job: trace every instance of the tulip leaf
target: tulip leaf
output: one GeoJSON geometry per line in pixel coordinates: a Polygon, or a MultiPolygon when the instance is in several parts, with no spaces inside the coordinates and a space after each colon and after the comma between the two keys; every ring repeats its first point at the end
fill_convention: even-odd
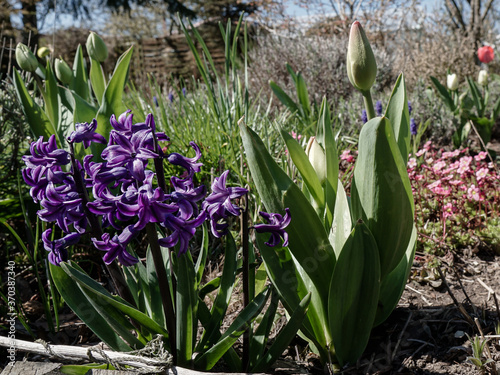
{"type": "Polygon", "coordinates": [[[286,144],[290,157],[302,176],[303,180],[312,196],[320,208],[321,212],[323,211],[325,203],[324,192],[317,174],[310,162],[309,159],[301,145],[288,133],[282,129],[280,129],[281,134],[286,144]]]}
{"type": "Polygon", "coordinates": [[[477,84],[474,80],[469,77],[466,77],[467,81],[472,98],[477,111],[477,117],[483,117],[485,107],[484,104],[482,95],[480,90],[477,84]]]}
{"type": "Polygon", "coordinates": [[[337,147],[333,131],[333,127],[331,123],[331,118],[327,100],[324,97],[321,107],[317,130],[316,139],[325,152],[326,166],[326,179],[324,182],[324,188],[326,205],[325,216],[325,226],[328,231],[332,224],[332,223],[337,191],[339,166],[337,147]]]}
{"type": "Polygon", "coordinates": [[[288,346],[293,338],[294,338],[304,318],[311,299],[311,292],[303,298],[298,307],[291,315],[290,318],[285,326],[279,333],[271,346],[263,356],[259,356],[260,359],[251,370],[253,373],[266,371],[278,358],[288,346]]]}
{"type": "Polygon", "coordinates": [[[92,89],[99,105],[101,105],[103,100],[103,96],[105,91],[106,86],[106,82],[104,72],[101,64],[97,61],[91,58],[90,78],[92,89]]]}
{"type": "Polygon", "coordinates": [[[89,94],[88,79],[87,72],[85,68],[85,62],[83,57],[83,53],[81,45],[78,46],[75,56],[73,67],[73,77],[70,83],[69,88],[75,92],[81,97],[85,100],[89,100],[89,94]]]}
{"type": "Polygon", "coordinates": [[[45,111],[48,117],[53,125],[57,130],[60,135],[60,126],[59,128],[61,100],[58,94],[59,92],[56,79],[49,62],[47,62],[45,86],[45,91],[41,88],[44,100],[45,106],[45,111]]]}
{"type": "Polygon", "coordinates": [[[203,234],[201,243],[200,250],[197,261],[195,265],[196,279],[196,288],[198,289],[202,281],[203,275],[205,270],[205,266],[208,254],[209,239],[209,235],[206,223],[202,224],[202,230],[203,234]]]}
{"type": "Polygon", "coordinates": [[[50,264],[50,270],[53,281],[58,291],[63,298],[65,302],[80,319],[104,342],[114,350],[127,352],[132,349],[111,327],[101,314],[99,314],[95,307],[87,302],[87,297],[82,291],[79,286],[65,271],[62,267],[58,267],[50,264]]]}
{"type": "Polygon", "coordinates": [[[296,85],[297,96],[300,104],[301,105],[300,110],[304,119],[306,119],[309,117],[311,110],[310,105],[309,96],[306,84],[300,72],[296,76],[295,86],[296,85]]]}
{"type": "Polygon", "coordinates": [[[229,327],[222,335],[217,343],[212,347],[201,355],[196,358],[194,362],[196,368],[204,370],[210,370],[217,362],[232,346],[245,331],[250,327],[252,322],[262,310],[267,300],[269,293],[269,289],[266,289],[265,291],[258,295],[242,310],[229,327]]]}
{"type": "Polygon", "coordinates": [[[36,138],[43,136],[45,141],[48,141],[49,137],[54,134],[56,135],[57,143],[59,147],[63,147],[60,141],[55,127],[41,107],[35,102],[29,93],[23,80],[19,72],[14,67],[13,81],[17,96],[22,105],[20,105],[27,119],[34,136],[36,138]]]}
{"type": "Polygon", "coordinates": [[[276,163],[265,147],[261,139],[250,129],[243,124],[239,125],[250,171],[258,192],[268,212],[284,213],[285,207],[290,208],[291,222],[287,229],[289,236],[289,248],[299,264],[301,264],[318,290],[321,298],[326,298],[328,294],[328,280],[324,279],[330,274],[335,264],[335,256],[326,231],[321,220],[310,203],[298,187],[276,163]]]}
{"type": "Polygon", "coordinates": [[[374,327],[382,323],[387,319],[398,303],[405,288],[413,263],[416,247],[417,232],[415,226],[413,226],[412,235],[406,252],[397,267],[386,276],[381,282],[380,292],[377,312],[374,323],[374,327]]]}
{"type": "Polygon", "coordinates": [[[275,82],[271,80],[269,84],[273,92],[278,98],[281,102],[283,104],[289,109],[291,113],[295,114],[295,113],[299,112],[299,109],[296,103],[278,86],[275,82]]]}
{"type": "Polygon", "coordinates": [[[380,255],[382,279],[397,266],[406,252],[412,231],[414,214],[414,206],[411,188],[407,170],[395,139],[394,133],[390,122],[386,117],[370,119],[363,127],[359,137],[359,154],[355,165],[353,181],[351,191],[353,220],[362,219],[366,224],[375,238],[380,255]]]}
{"type": "Polygon", "coordinates": [[[346,193],[341,182],[338,180],[338,186],[336,202],[331,230],[329,238],[330,242],[333,246],[337,260],[342,249],[352,230],[352,222],[349,203],[346,193]]]}
{"type": "Polygon", "coordinates": [[[436,88],[438,92],[438,93],[444,102],[453,113],[456,109],[456,106],[449,92],[435,77],[431,76],[430,77],[431,81],[436,88]]]}
{"type": "Polygon", "coordinates": [[[347,362],[355,362],[361,355],[367,345],[377,309],[380,284],[380,262],[376,243],[369,229],[362,221],[358,221],[345,244],[338,259],[331,281],[328,302],[328,310],[329,322],[336,356],[341,366],[347,362]]]}
{"type": "Polygon", "coordinates": [[[408,160],[408,156],[410,152],[410,121],[404,76],[401,72],[396,82],[386,110],[385,115],[389,119],[394,131],[397,143],[405,164],[406,165],[408,160]]]}

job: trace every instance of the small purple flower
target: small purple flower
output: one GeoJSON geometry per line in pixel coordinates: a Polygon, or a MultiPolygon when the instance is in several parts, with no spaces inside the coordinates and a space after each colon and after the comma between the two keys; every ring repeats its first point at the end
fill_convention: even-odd
{"type": "Polygon", "coordinates": [[[171,91],[168,95],[168,99],[172,104],[174,101],[174,96],[172,92],[171,91]]]}
{"type": "Polygon", "coordinates": [[[105,264],[109,265],[117,258],[123,266],[130,266],[138,262],[138,259],[128,253],[126,249],[127,246],[138,232],[131,227],[133,226],[127,226],[120,235],[115,235],[111,238],[110,233],[104,233],[100,240],[92,238],[94,245],[98,250],[105,251],[106,253],[103,258],[105,264]]]}
{"type": "Polygon", "coordinates": [[[182,93],[185,98],[186,96],[186,87],[183,87],[182,89],[182,93]]]}
{"type": "Polygon", "coordinates": [[[411,101],[408,100],[408,108],[409,114],[410,116],[412,112],[412,108],[411,101]]]}
{"type": "Polygon", "coordinates": [[[157,97],[155,96],[153,96],[153,101],[155,105],[158,109],[159,106],[159,103],[157,97]]]}
{"type": "Polygon", "coordinates": [[[412,135],[417,135],[418,131],[417,124],[416,126],[415,120],[416,119],[412,118],[410,120],[410,131],[412,135]]]}
{"type": "Polygon", "coordinates": [[[31,142],[30,149],[31,156],[23,156],[22,159],[28,168],[35,168],[40,165],[47,167],[59,167],[63,165],[66,165],[70,162],[69,153],[66,151],[57,147],[55,135],[51,135],[48,142],[43,142],[43,135],[35,142],[31,142]]]}
{"type": "Polygon", "coordinates": [[[121,114],[118,119],[115,118],[117,117],[113,114],[110,119],[110,123],[113,128],[117,131],[125,135],[126,135],[130,136],[132,133],[133,115],[131,112],[131,110],[127,110],[127,111],[121,114]]]}
{"type": "Polygon", "coordinates": [[[367,113],[365,109],[363,109],[361,115],[361,120],[364,125],[368,120],[367,113]]]}
{"type": "Polygon", "coordinates": [[[67,261],[68,257],[67,247],[75,244],[79,242],[80,237],[80,233],[72,233],[68,234],[62,238],[52,241],[50,239],[52,233],[52,229],[50,228],[42,233],[42,240],[45,248],[49,253],[48,259],[54,266],[59,266],[60,262],[67,261]]]}
{"type": "Polygon", "coordinates": [[[76,130],[69,135],[68,140],[71,143],[78,143],[83,142],[84,148],[88,148],[92,142],[100,143],[105,144],[106,140],[102,135],[95,132],[97,128],[97,122],[94,118],[91,123],[79,123],[75,125],[76,130]]]}
{"type": "Polygon", "coordinates": [[[227,225],[219,224],[219,220],[225,219],[229,216],[239,216],[241,208],[231,202],[233,200],[242,196],[249,192],[247,189],[239,187],[226,187],[226,180],[230,170],[226,170],[220,177],[216,177],[212,185],[212,193],[204,200],[202,207],[208,214],[211,221],[211,230],[214,236],[218,238],[225,234],[227,225]]]}
{"type": "Polygon", "coordinates": [[[201,158],[201,150],[194,142],[190,142],[191,147],[195,150],[196,155],[192,158],[188,158],[178,153],[172,153],[168,155],[167,159],[171,164],[180,166],[186,169],[188,173],[188,177],[192,177],[194,173],[199,172],[201,167],[204,164],[196,162],[201,158]]]}
{"type": "Polygon", "coordinates": [[[376,114],[380,117],[382,114],[383,109],[382,102],[379,100],[378,100],[375,105],[376,114]]]}
{"type": "Polygon", "coordinates": [[[285,216],[275,213],[259,212],[262,217],[269,223],[267,224],[259,224],[254,226],[254,229],[259,233],[270,232],[271,236],[269,241],[264,243],[269,246],[273,247],[280,244],[282,238],[284,241],[282,246],[285,247],[288,245],[288,233],[284,229],[288,226],[291,221],[291,217],[289,209],[285,207],[285,216]]]}

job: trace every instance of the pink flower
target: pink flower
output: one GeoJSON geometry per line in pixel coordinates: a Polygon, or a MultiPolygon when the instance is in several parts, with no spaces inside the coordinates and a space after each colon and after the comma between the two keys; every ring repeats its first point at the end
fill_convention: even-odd
{"type": "Polygon", "coordinates": [[[460,153],[459,149],[451,152],[443,152],[442,157],[444,159],[455,157],[459,155],[460,153]]]}
{"type": "Polygon", "coordinates": [[[451,180],[453,181],[449,181],[449,184],[454,186],[458,186],[463,184],[464,182],[461,180],[451,180]]]}
{"type": "Polygon", "coordinates": [[[417,162],[415,158],[410,158],[408,162],[408,168],[412,169],[416,167],[417,166],[417,162]]]}
{"type": "Polygon", "coordinates": [[[416,154],[417,157],[419,157],[423,155],[423,154],[427,152],[427,150],[423,149],[421,150],[419,150],[416,154]]]}
{"type": "Polygon", "coordinates": [[[477,188],[476,188],[474,184],[472,184],[467,191],[467,198],[470,200],[480,201],[482,200],[480,196],[480,190],[477,188]]]}
{"type": "Polygon", "coordinates": [[[487,176],[489,171],[488,168],[484,168],[484,167],[476,171],[476,179],[479,181],[483,179],[487,176]]]}
{"type": "Polygon", "coordinates": [[[340,156],[341,161],[342,160],[346,160],[349,164],[350,163],[354,162],[355,158],[350,154],[350,150],[344,150],[340,156]]]}
{"type": "Polygon", "coordinates": [[[419,174],[420,175],[416,175],[415,178],[416,181],[420,181],[424,179],[424,176],[419,174]]]}
{"type": "Polygon", "coordinates": [[[494,51],[492,47],[488,46],[483,46],[478,49],[477,53],[479,60],[483,63],[487,64],[494,60],[494,51]]]}
{"type": "Polygon", "coordinates": [[[435,190],[435,188],[440,186],[441,182],[441,180],[438,180],[428,185],[427,188],[433,191],[434,188],[435,190]]]}
{"type": "Polygon", "coordinates": [[[456,210],[456,209],[451,202],[450,202],[445,205],[444,205],[442,210],[443,214],[443,218],[445,219],[449,217],[453,216],[453,214],[456,210]]]}
{"type": "Polygon", "coordinates": [[[446,196],[451,194],[451,189],[447,188],[444,188],[440,186],[437,186],[430,190],[436,194],[441,195],[442,195],[446,196]]]}
{"type": "Polygon", "coordinates": [[[433,165],[432,170],[433,168],[434,173],[437,173],[446,166],[446,163],[443,161],[441,160],[439,161],[433,165]]]}
{"type": "Polygon", "coordinates": [[[480,161],[485,159],[487,156],[488,155],[486,151],[482,151],[480,152],[478,153],[480,154],[475,155],[474,158],[476,161],[480,161]]]}
{"type": "Polygon", "coordinates": [[[295,133],[297,132],[292,131],[291,134],[293,138],[297,140],[301,140],[302,136],[302,135],[295,133]]]}
{"type": "Polygon", "coordinates": [[[427,141],[424,145],[424,147],[423,145],[424,150],[428,151],[431,147],[432,143],[431,141],[427,141]]]}

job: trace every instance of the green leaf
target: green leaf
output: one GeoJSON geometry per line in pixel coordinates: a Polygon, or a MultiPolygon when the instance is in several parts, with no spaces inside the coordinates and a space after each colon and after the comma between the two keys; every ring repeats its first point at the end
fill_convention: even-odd
{"type": "Polygon", "coordinates": [[[41,107],[35,102],[29,93],[23,80],[19,72],[14,67],[13,81],[17,96],[21,104],[21,108],[27,119],[34,136],[36,138],[43,136],[45,141],[47,141],[51,135],[55,134],[60,148],[62,146],[58,138],[56,129],[41,107]]]}
{"type": "Polygon", "coordinates": [[[484,105],[484,101],[480,90],[477,84],[474,80],[469,77],[466,78],[466,79],[470,90],[474,105],[476,107],[477,113],[477,117],[483,117],[484,113],[485,106],[484,105]]]}
{"type": "Polygon", "coordinates": [[[205,326],[205,331],[197,347],[199,351],[206,347],[212,346],[218,338],[217,334],[223,321],[226,311],[230,301],[235,282],[237,267],[236,245],[231,234],[226,235],[226,241],[224,266],[220,282],[220,287],[212,307],[210,321],[205,326]]]}
{"type": "Polygon", "coordinates": [[[341,366],[348,362],[356,362],[363,352],[368,342],[377,309],[380,284],[380,262],[376,243],[369,229],[363,222],[359,221],[355,226],[344,246],[339,257],[331,280],[328,307],[329,322],[336,356],[341,366]]]}
{"type": "Polygon", "coordinates": [[[492,113],[491,114],[490,120],[494,122],[496,121],[496,120],[500,115],[500,98],[497,98],[499,99],[495,102],[492,113]]]}
{"type": "Polygon", "coordinates": [[[405,164],[406,165],[408,161],[408,156],[410,152],[410,140],[411,136],[410,129],[410,121],[404,76],[402,72],[396,81],[385,115],[389,119],[394,131],[397,143],[405,164]]]}
{"type": "Polygon", "coordinates": [[[260,359],[251,370],[251,372],[262,372],[267,370],[281,355],[295,336],[304,318],[307,311],[307,308],[311,300],[311,295],[310,293],[305,297],[303,298],[298,308],[294,311],[286,325],[282,329],[265,355],[260,357],[260,359]]]}
{"type": "Polygon", "coordinates": [[[273,92],[278,98],[281,102],[283,104],[289,109],[292,114],[299,112],[299,109],[296,103],[278,86],[275,82],[271,80],[269,84],[273,92]]]}
{"type": "Polygon", "coordinates": [[[78,285],[65,271],[62,267],[58,267],[50,264],[50,271],[55,285],[61,295],[66,303],[79,318],[104,342],[114,350],[127,352],[133,350],[111,327],[101,314],[96,309],[93,305],[88,302],[87,297],[82,291],[78,285]]]}
{"type": "Polygon", "coordinates": [[[337,260],[346,241],[349,237],[352,230],[352,221],[349,203],[346,193],[341,182],[339,180],[338,185],[337,196],[332,225],[329,238],[330,242],[333,246],[337,260]]]}
{"type": "Polygon", "coordinates": [[[108,364],[86,364],[84,365],[65,365],[61,366],[58,370],[62,373],[68,375],[85,375],[88,373],[92,373],[92,370],[102,369],[107,370],[115,370],[115,368],[108,364]]]}
{"type": "Polygon", "coordinates": [[[215,345],[204,353],[195,359],[194,363],[196,368],[206,370],[210,370],[217,362],[232,346],[247,329],[251,327],[251,323],[264,307],[269,293],[269,289],[266,289],[265,291],[255,297],[240,313],[215,345]]]}
{"type": "Polygon", "coordinates": [[[101,64],[97,61],[91,58],[90,78],[92,89],[97,100],[99,105],[101,105],[103,101],[103,97],[105,90],[106,86],[106,82],[104,72],[101,64]]]}
{"type": "Polygon", "coordinates": [[[431,81],[436,88],[440,97],[451,111],[453,112],[456,110],[456,106],[449,92],[435,77],[431,76],[430,77],[431,81]]]}
{"type": "Polygon", "coordinates": [[[339,165],[337,147],[333,130],[330,113],[327,100],[324,97],[321,107],[317,130],[316,139],[323,148],[325,152],[326,166],[326,179],[323,187],[325,194],[326,206],[325,227],[328,231],[332,224],[338,185],[338,181],[339,165]]]}
{"type": "Polygon", "coordinates": [[[206,260],[208,255],[209,235],[206,223],[205,222],[202,226],[203,235],[200,248],[200,252],[195,266],[196,278],[196,288],[198,289],[201,283],[205,269],[206,260]]]}
{"type": "Polygon", "coordinates": [[[317,174],[310,162],[308,157],[302,147],[289,133],[282,129],[280,129],[280,133],[286,144],[286,146],[294,164],[297,168],[302,176],[303,180],[312,196],[317,203],[322,213],[325,203],[324,192],[317,174]]]}
{"type": "Polygon", "coordinates": [[[413,226],[414,208],[413,198],[407,170],[395,139],[393,130],[388,119],[383,117],[370,120],[362,128],[359,139],[359,153],[355,166],[351,192],[353,220],[362,219],[366,224],[375,238],[380,255],[382,279],[397,266],[406,252],[410,239],[413,226]]]}
{"type": "Polygon", "coordinates": [[[60,129],[59,124],[60,118],[59,114],[60,114],[61,101],[59,97],[59,91],[57,83],[56,78],[51,68],[50,62],[47,62],[45,86],[45,91],[41,90],[43,94],[45,105],[45,111],[54,128],[55,128],[59,131],[60,129]]]}
{"type": "Polygon", "coordinates": [[[305,82],[300,72],[298,72],[296,82],[295,80],[296,86],[297,95],[300,105],[301,105],[300,110],[304,119],[308,119],[310,115],[311,111],[310,103],[309,98],[307,87],[305,82]]]}
{"type": "Polygon", "coordinates": [[[376,326],[382,323],[386,320],[397,305],[403,292],[411,270],[415,253],[416,247],[417,232],[415,226],[413,226],[412,235],[405,255],[401,260],[397,267],[386,276],[381,282],[379,300],[374,325],[376,326]]]}
{"type": "Polygon", "coordinates": [[[261,263],[261,264],[257,269],[255,279],[255,294],[258,294],[264,290],[266,285],[267,278],[267,274],[266,270],[265,263],[261,263]]]}
{"type": "Polygon", "coordinates": [[[87,72],[85,68],[85,62],[83,57],[83,53],[81,45],[78,46],[75,56],[73,67],[73,78],[69,86],[70,89],[75,92],[86,101],[90,100],[89,96],[89,92],[88,79],[87,72]]]}
{"type": "Polygon", "coordinates": [[[195,276],[194,265],[189,252],[181,255],[177,257],[177,281],[175,315],[176,315],[177,351],[177,363],[179,366],[190,367],[194,346],[194,339],[197,332],[197,323],[196,319],[197,309],[197,304],[198,300],[195,288],[195,276]]]}

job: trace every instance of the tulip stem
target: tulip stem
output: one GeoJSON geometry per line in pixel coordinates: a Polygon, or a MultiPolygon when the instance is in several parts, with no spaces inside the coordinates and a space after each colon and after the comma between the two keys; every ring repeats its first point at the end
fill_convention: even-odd
{"type": "Polygon", "coordinates": [[[369,120],[376,117],[372,98],[370,90],[366,90],[368,91],[361,91],[362,94],[364,99],[364,102],[368,120],[369,120]]]}

